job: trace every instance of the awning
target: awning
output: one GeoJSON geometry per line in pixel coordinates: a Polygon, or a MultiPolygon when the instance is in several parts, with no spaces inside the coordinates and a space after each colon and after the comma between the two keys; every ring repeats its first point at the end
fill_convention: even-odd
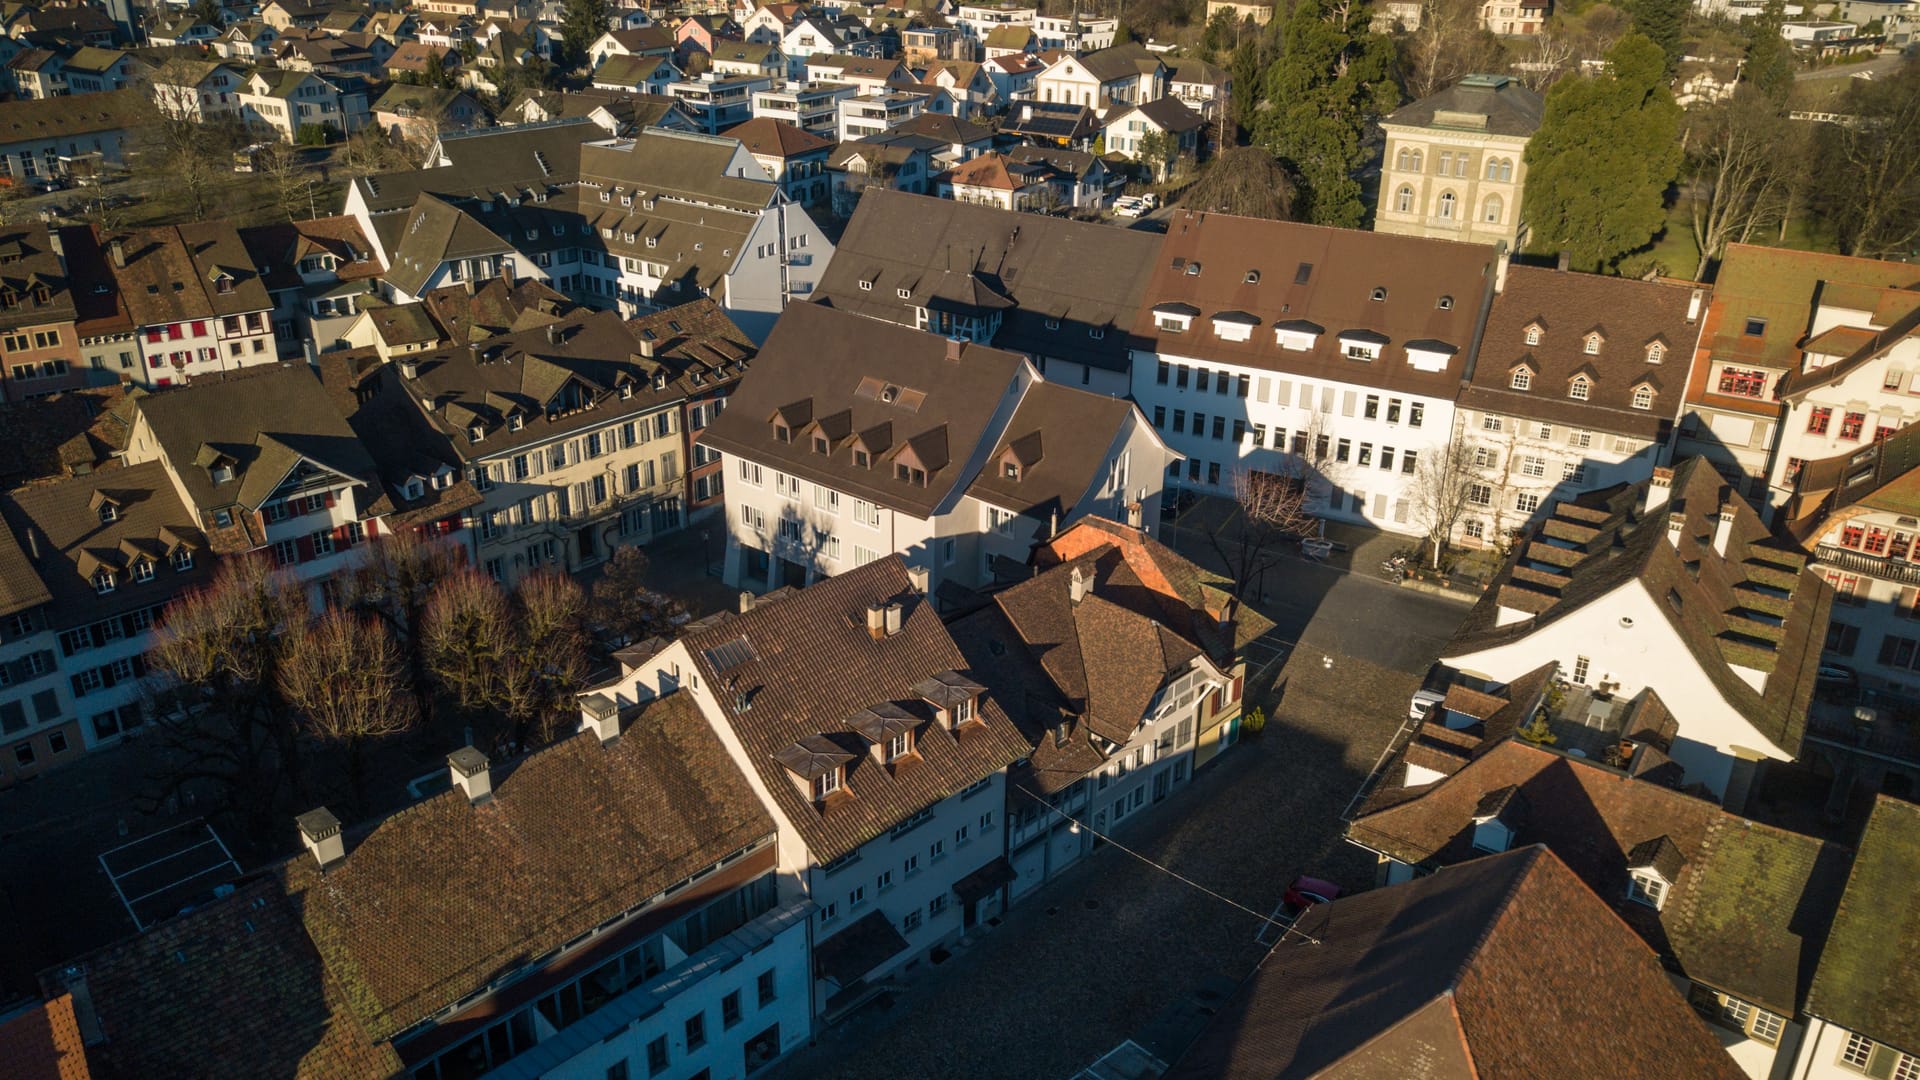
{"type": "Polygon", "coordinates": [[[1000,856],[955,882],[953,889],[963,903],[972,904],[997,889],[1014,881],[1017,876],[1004,856],[1000,856]]]}
{"type": "Polygon", "coordinates": [[[816,977],[830,980],[841,986],[849,985],[907,948],[909,944],[882,911],[874,910],[851,924],[844,930],[817,944],[814,949],[814,969],[816,977]]]}

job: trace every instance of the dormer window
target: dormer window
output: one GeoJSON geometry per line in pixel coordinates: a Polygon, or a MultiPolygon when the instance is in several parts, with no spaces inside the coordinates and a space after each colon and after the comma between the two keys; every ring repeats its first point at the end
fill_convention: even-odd
{"type": "Polygon", "coordinates": [[[1524,340],[1526,345],[1531,346],[1538,346],[1542,340],[1542,329],[1538,324],[1528,326],[1525,330],[1524,340]]]}
{"type": "Polygon", "coordinates": [[[170,557],[170,563],[174,572],[184,572],[192,569],[194,562],[193,552],[185,547],[175,550],[170,557]]]}
{"type": "Polygon", "coordinates": [[[99,520],[104,524],[114,522],[118,517],[118,510],[112,502],[102,502],[98,509],[99,520]]]}
{"type": "Polygon", "coordinates": [[[790,426],[784,423],[776,422],[774,426],[774,434],[777,441],[790,444],[792,440],[792,430],[790,426]]]}
{"type": "Polygon", "coordinates": [[[830,454],[830,440],[823,434],[815,433],[812,438],[812,448],[815,453],[825,455],[830,454]]]}
{"type": "Polygon", "coordinates": [[[1583,351],[1586,355],[1598,355],[1603,339],[1599,333],[1595,332],[1587,335],[1584,340],[1583,351]]]}
{"type": "Polygon", "coordinates": [[[870,469],[872,464],[871,454],[867,450],[855,448],[852,453],[853,462],[857,467],[870,469]]]}
{"type": "Polygon", "coordinates": [[[211,479],[216,485],[231,481],[234,477],[234,471],[230,465],[223,462],[213,466],[210,471],[211,479]]]}
{"type": "Polygon", "coordinates": [[[1632,407],[1639,410],[1647,410],[1651,408],[1654,396],[1654,392],[1651,387],[1643,384],[1634,389],[1632,399],[1632,407]]]}
{"type": "Polygon", "coordinates": [[[153,563],[146,559],[141,559],[134,562],[129,569],[133,583],[146,583],[152,581],[155,575],[155,568],[153,563]]]}
{"type": "Polygon", "coordinates": [[[475,424],[470,427],[468,433],[471,442],[476,443],[483,441],[487,430],[483,426],[475,424]]]}
{"type": "Polygon", "coordinates": [[[894,735],[887,740],[885,762],[890,765],[913,751],[913,733],[909,730],[894,735]]]}
{"type": "Polygon", "coordinates": [[[863,291],[871,291],[873,287],[873,282],[869,280],[861,280],[859,283],[859,288],[863,291]]]}
{"type": "Polygon", "coordinates": [[[1627,854],[1627,868],[1629,872],[1628,899],[1658,910],[1662,908],[1669,892],[1686,862],[1684,854],[1668,836],[1663,835],[1638,843],[1627,854]]]}
{"type": "Polygon", "coordinates": [[[897,288],[896,293],[897,297],[901,299],[910,299],[912,295],[911,290],[904,288],[897,288]]]}
{"type": "Polygon", "coordinates": [[[115,574],[111,570],[100,569],[91,577],[90,581],[97,594],[104,595],[112,593],[117,586],[115,574]]]}
{"type": "Polygon", "coordinates": [[[1525,391],[1530,389],[1531,381],[1531,371],[1525,368],[1519,368],[1513,372],[1510,381],[1510,388],[1517,390],[1525,391]]]}
{"type": "Polygon", "coordinates": [[[896,479],[907,482],[915,486],[925,487],[927,483],[927,474],[923,469],[911,466],[904,462],[896,462],[896,479]]]}
{"type": "Polygon", "coordinates": [[[1650,364],[1659,364],[1663,362],[1666,350],[1664,344],[1658,341],[1649,343],[1646,349],[1646,362],[1650,364]]]}
{"type": "Polygon", "coordinates": [[[408,480],[404,487],[405,498],[410,501],[419,500],[424,496],[425,486],[422,480],[416,477],[408,480]]]}
{"type": "Polygon", "coordinates": [[[1589,400],[1591,385],[1590,381],[1584,376],[1576,376],[1569,385],[1569,397],[1575,400],[1584,401],[1589,400]]]}
{"type": "Polygon", "coordinates": [[[1647,869],[1633,872],[1630,878],[1628,890],[1629,899],[1658,910],[1662,909],[1669,884],[1655,871],[1647,869]]]}
{"type": "Polygon", "coordinates": [[[517,412],[510,415],[507,419],[507,425],[510,431],[519,431],[523,429],[524,425],[524,418],[521,414],[517,412]]]}
{"type": "Polygon", "coordinates": [[[1437,309],[1442,310],[1452,310],[1454,303],[1453,297],[1449,295],[1442,295],[1437,302],[1437,309]]]}
{"type": "Polygon", "coordinates": [[[838,767],[812,779],[811,784],[812,797],[816,802],[823,801],[830,795],[840,790],[841,786],[841,771],[838,767]]]}
{"type": "Polygon", "coordinates": [[[1016,481],[1020,479],[1020,466],[1018,462],[1013,460],[1007,460],[1003,466],[1003,476],[1007,479],[1016,481]]]}

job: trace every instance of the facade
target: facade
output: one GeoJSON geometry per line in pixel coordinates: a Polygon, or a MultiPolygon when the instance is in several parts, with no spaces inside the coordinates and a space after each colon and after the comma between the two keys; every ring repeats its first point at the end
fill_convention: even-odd
{"type": "Polygon", "coordinates": [[[1527,37],[1540,34],[1545,28],[1552,11],[1551,0],[1485,0],[1480,9],[1480,22],[1489,33],[1509,37],[1527,37]]]}
{"type": "Polygon", "coordinates": [[[1170,465],[1167,483],[1220,494],[1267,477],[1303,483],[1313,512],[1409,535],[1424,534],[1416,488],[1421,456],[1444,453],[1453,438],[1455,402],[1474,344],[1478,316],[1495,285],[1498,258],[1492,247],[1181,211],[1174,214],[1133,331],[1132,395],[1184,460],[1170,465]]]}
{"type": "MultiPolygon", "coordinates": [[[[1684,408],[1674,442],[1673,457],[1701,455],[1751,499],[1769,512],[1782,496],[1770,494],[1770,476],[1785,482],[1787,465],[1774,463],[1775,447],[1781,440],[1782,408],[1778,399],[1781,382],[1792,372],[1811,366],[1802,345],[1811,339],[1819,300],[1828,290],[1896,288],[1920,283],[1920,275],[1906,264],[1732,244],[1723,259],[1690,376],[1684,408]]],[[[1838,307],[1829,318],[1844,319],[1846,310],[1838,307]]],[[[1839,434],[1837,422],[1831,433],[1812,433],[1830,438],[1839,434]]]]}
{"type": "Polygon", "coordinates": [[[271,317],[272,303],[264,283],[236,229],[227,221],[211,222],[111,231],[101,236],[105,268],[124,305],[138,342],[140,367],[119,373],[123,379],[158,387],[188,383],[197,378],[278,361],[271,317]]]}
{"type": "Polygon", "coordinates": [[[1177,98],[1163,97],[1143,104],[1120,107],[1109,114],[1105,129],[1106,147],[1109,153],[1147,165],[1156,181],[1165,178],[1175,158],[1197,154],[1206,119],[1177,98]],[[1159,141],[1161,148],[1159,155],[1153,152],[1154,142],[1159,141]]]}
{"type": "Polygon", "coordinates": [[[1542,96],[1506,76],[1469,75],[1446,90],[1399,109],[1380,122],[1387,138],[1374,231],[1504,245],[1510,251],[1524,246],[1528,237],[1521,216],[1526,172],[1525,149],[1545,110],[1542,96]]]}
{"type": "Polygon", "coordinates": [[[346,215],[244,229],[239,234],[272,301],[271,320],[281,359],[306,358],[311,353],[344,347],[347,330],[358,318],[367,299],[378,295],[375,279],[384,271],[356,220],[346,215]]]}
{"type": "Polygon", "coordinates": [[[622,663],[621,677],[582,696],[583,725],[599,724],[663,693],[691,698],[778,827],[778,873],[800,881],[813,906],[813,1010],[830,1019],[884,991],[884,980],[904,976],[925,963],[928,953],[1000,911],[1009,878],[1004,843],[1005,769],[1029,749],[997,699],[979,682],[900,558],[886,558],[798,591],[767,598],[741,613],[707,619],[651,656],[622,663]]]}
{"type": "Polygon", "coordinates": [[[668,83],[663,92],[682,103],[695,119],[699,131],[712,135],[751,119],[753,95],[758,91],[769,89],[774,85],[772,78],[764,75],[722,75],[709,71],[696,79],[668,83]]]}
{"type": "Polygon", "coordinates": [[[250,129],[270,133],[283,142],[299,142],[305,129],[324,131],[330,140],[354,134],[371,123],[370,96],[362,79],[323,75],[313,71],[284,70],[272,76],[257,71],[242,84],[238,93],[241,117],[250,129]]]}
{"type": "Polygon", "coordinates": [[[1084,55],[1062,55],[1035,79],[1032,95],[1035,101],[1082,105],[1102,112],[1115,106],[1143,104],[1166,96],[1169,73],[1165,63],[1139,43],[1129,43],[1084,55]]]}
{"type": "Polygon", "coordinates": [[[1189,562],[1133,526],[1089,516],[1035,546],[1035,565],[1047,568],[994,594],[990,605],[954,621],[950,631],[970,662],[1004,692],[1010,714],[1033,748],[1027,760],[1008,771],[1008,855],[1013,874],[1008,896],[1015,902],[1091,851],[1096,835],[1120,834],[1193,779],[1196,770],[1237,743],[1245,675],[1244,646],[1271,628],[1271,622],[1232,599],[1230,583],[1189,562]]]}
{"type": "Polygon", "coordinates": [[[934,178],[935,191],[943,197],[965,204],[993,207],[1005,211],[1044,211],[1052,204],[1054,196],[1045,167],[1013,159],[998,153],[988,153],[955,166],[934,178]]]}
{"type": "Polygon", "coordinates": [[[1796,549],[1770,537],[1756,512],[1701,459],[1691,459],[1638,487],[1617,487],[1557,502],[1545,523],[1521,542],[1442,654],[1443,663],[1491,682],[1509,684],[1549,663],[1558,664],[1568,694],[1587,694],[1594,703],[1584,727],[1606,739],[1631,736],[1643,695],[1650,693],[1677,728],[1662,751],[1685,772],[1685,779],[1738,813],[1765,761],[1798,758],[1833,596],[1796,549]]]}
{"type": "Polygon", "coordinates": [[[788,198],[807,206],[821,205],[829,199],[826,163],[834,145],[831,141],[784,121],[760,117],[728,129],[726,135],[741,142],[770,179],[780,185],[788,198]]]}
{"type": "Polygon", "coordinates": [[[21,401],[85,384],[76,325],[77,307],[66,265],[63,239],[43,225],[0,226],[0,359],[5,401],[21,401]]]}
{"type": "Polygon", "coordinates": [[[896,554],[929,577],[929,595],[944,601],[993,582],[1003,559],[1022,564],[1034,538],[1090,512],[1114,516],[1123,504],[1155,497],[1165,450],[1129,403],[1046,381],[1023,356],[811,304],[789,308],[722,417],[711,425],[702,440],[729,460],[726,489],[729,531],[724,580],[755,592],[804,584],[896,554]],[[1060,424],[1077,426],[1072,443],[1056,445],[1060,424]]]}
{"type": "Polygon", "coordinates": [[[753,95],[752,110],[754,117],[784,121],[817,136],[832,137],[837,132],[838,116],[837,104],[840,99],[856,96],[858,88],[845,84],[795,84],[790,82],[784,88],[758,91],[753,95]]]}
{"type": "Polygon", "coordinates": [[[1457,403],[1456,440],[1469,448],[1477,477],[1457,534],[1467,544],[1492,544],[1526,531],[1554,500],[1620,483],[1637,484],[1648,479],[1669,440],[1684,391],[1687,364],[1698,342],[1709,291],[1705,286],[1641,281],[1516,265],[1508,268],[1482,334],[1474,372],[1457,403]]]}
{"type": "Polygon", "coordinates": [[[66,176],[64,159],[97,152],[103,164],[119,167],[125,163],[131,132],[140,125],[144,106],[140,90],[123,90],[37,100],[19,100],[0,103],[0,178],[16,183],[30,183],[36,178],[66,176]]]}

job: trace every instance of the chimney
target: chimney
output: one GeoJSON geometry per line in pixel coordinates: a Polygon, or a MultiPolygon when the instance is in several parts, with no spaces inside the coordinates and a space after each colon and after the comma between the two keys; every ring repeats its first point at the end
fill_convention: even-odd
{"type": "Polygon", "coordinates": [[[1670,497],[1673,472],[1672,467],[1658,466],[1653,469],[1651,477],[1641,496],[1640,514],[1644,516],[1654,513],[1666,505],[1670,497]]]}
{"type": "Polygon", "coordinates": [[[29,527],[25,532],[29,556],[36,562],[40,559],[39,543],[36,529],[29,527]]]}
{"type": "Polygon", "coordinates": [[[406,380],[416,379],[419,373],[419,365],[417,360],[409,358],[400,361],[399,370],[402,378],[406,380]]]}
{"type": "Polygon", "coordinates": [[[908,567],[908,574],[910,585],[914,592],[924,596],[928,592],[929,572],[925,567],[908,567]]]}
{"type": "Polygon", "coordinates": [[[1714,547],[1717,553],[1725,559],[1727,551],[1736,510],[1735,505],[1731,502],[1724,503],[1718,512],[1714,538],[1714,547]]]}
{"type": "Polygon", "coordinates": [[[884,609],[884,635],[890,637],[900,632],[902,625],[903,608],[901,604],[896,602],[887,604],[884,609]]]}
{"type": "Polygon", "coordinates": [[[1144,531],[1144,515],[1142,503],[1136,500],[1128,503],[1125,508],[1126,514],[1126,523],[1128,527],[1138,531],[1144,531]]]}
{"type": "Polygon", "coordinates": [[[1704,289],[1695,288],[1691,292],[1686,318],[1687,324],[1693,324],[1699,319],[1704,297],[1704,289]]]}
{"type": "Polygon", "coordinates": [[[560,345],[563,341],[563,333],[562,328],[558,323],[547,325],[546,332],[547,339],[550,345],[560,345]]]}
{"type": "Polygon", "coordinates": [[[744,614],[750,612],[754,609],[756,602],[755,595],[751,591],[741,590],[737,598],[737,613],[744,614]]]}
{"type": "Polygon", "coordinates": [[[124,268],[126,264],[124,238],[116,237],[109,241],[109,248],[112,261],[115,267],[124,268]]]}
{"type": "Polygon", "coordinates": [[[867,610],[867,628],[871,639],[876,641],[886,637],[886,609],[884,604],[876,603],[869,606],[867,610]]]}
{"type": "Polygon", "coordinates": [[[604,694],[596,693],[588,696],[582,700],[583,723],[582,728],[594,731],[602,746],[611,743],[619,737],[618,705],[615,701],[604,694]]]}
{"type": "Polygon", "coordinates": [[[468,745],[452,753],[448,758],[452,782],[465,791],[471,804],[480,805],[490,800],[492,796],[490,769],[487,757],[475,747],[468,745]]]}
{"type": "Polygon", "coordinates": [[[1668,541],[1674,548],[1678,549],[1681,536],[1684,530],[1685,522],[1685,517],[1684,513],[1676,511],[1668,514],[1667,535],[1668,541]]]}
{"type": "Polygon", "coordinates": [[[1570,268],[1571,253],[1567,250],[1561,250],[1558,254],[1556,269],[1560,272],[1567,272],[1570,268]]]}
{"type": "Polygon", "coordinates": [[[1072,604],[1077,606],[1084,598],[1087,592],[1088,582],[1080,567],[1076,566],[1071,570],[1070,583],[1070,599],[1072,604]]]}
{"type": "Polygon", "coordinates": [[[464,289],[467,295],[472,296],[475,291],[475,286],[471,276],[467,276],[462,283],[464,289]]]}
{"type": "Polygon", "coordinates": [[[1511,261],[1512,253],[1503,243],[1498,252],[1494,266],[1494,293],[1503,294],[1511,261]]]}
{"type": "Polygon", "coordinates": [[[320,807],[298,816],[296,822],[305,847],[315,859],[319,867],[324,870],[343,860],[345,854],[341,823],[326,807],[320,807]]]}
{"type": "Polygon", "coordinates": [[[964,346],[962,339],[949,337],[946,341],[945,359],[950,362],[956,362],[960,360],[964,346]]]}
{"type": "Polygon", "coordinates": [[[648,340],[642,340],[639,345],[639,355],[644,358],[652,358],[655,354],[655,347],[652,341],[648,340]]]}

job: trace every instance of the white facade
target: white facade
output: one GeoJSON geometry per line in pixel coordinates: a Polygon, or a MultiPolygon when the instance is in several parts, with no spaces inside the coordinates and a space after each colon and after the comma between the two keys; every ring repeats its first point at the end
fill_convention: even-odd
{"type": "Polygon", "coordinates": [[[1411,494],[1419,455],[1439,453],[1453,435],[1454,400],[1391,391],[1352,383],[1296,378],[1287,374],[1171,353],[1134,353],[1132,395],[1185,463],[1170,467],[1167,481],[1198,490],[1231,493],[1235,472],[1289,473],[1288,457],[1322,459],[1328,464],[1308,491],[1315,512],[1407,535],[1423,534],[1411,494]],[[1324,452],[1308,442],[1326,439],[1324,452]]]}
{"type": "Polygon", "coordinates": [[[1827,520],[1821,533],[1812,539],[1814,558],[1809,565],[1834,587],[1835,596],[1823,652],[1855,668],[1870,686],[1905,694],[1920,689],[1920,595],[1920,550],[1916,550],[1917,528],[1910,517],[1857,504],[1827,520]]]}
{"type": "Polygon", "coordinates": [[[138,327],[136,337],[142,362],[137,371],[121,373],[133,381],[158,388],[186,382],[195,377],[280,361],[267,308],[259,311],[138,327]]]}
{"type": "MultiPolygon", "coordinates": [[[[1768,504],[1777,509],[1792,492],[1794,479],[1802,462],[1822,459],[1855,450],[1894,433],[1920,417],[1920,339],[1908,334],[1890,343],[1873,359],[1857,366],[1830,384],[1814,385],[1803,394],[1793,391],[1779,426],[1778,441],[1768,469],[1768,504]]],[[[1792,377],[1798,384],[1811,374],[1842,361],[1873,333],[1885,329],[1870,310],[1849,309],[1827,301],[1815,307],[1801,371],[1792,377]]],[[[1879,294],[1880,290],[1854,290],[1855,294],[1879,294]]]]}
{"type": "Polygon", "coordinates": [[[1650,439],[1461,408],[1456,415],[1456,439],[1469,449],[1480,481],[1469,490],[1467,509],[1455,531],[1469,543],[1488,544],[1539,519],[1555,501],[1621,483],[1640,483],[1651,478],[1661,447],[1650,439]]]}
{"type": "Polygon", "coordinates": [[[1782,1054],[1782,1059],[1793,1058],[1791,1077],[1795,1080],[1858,1080],[1862,1077],[1902,1077],[1920,1075],[1920,1053],[1903,1051],[1817,1017],[1809,1017],[1807,1026],[1797,1048],[1797,1055],[1782,1054]]]}

